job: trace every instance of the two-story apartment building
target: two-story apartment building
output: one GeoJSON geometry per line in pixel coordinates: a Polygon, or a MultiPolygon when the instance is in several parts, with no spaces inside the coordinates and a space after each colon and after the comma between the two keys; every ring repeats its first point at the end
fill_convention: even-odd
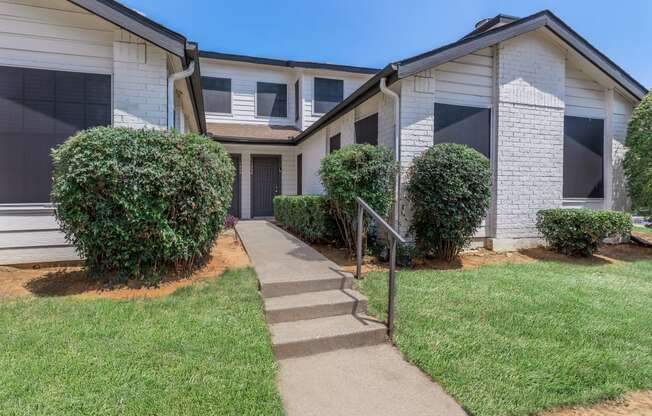
{"type": "MultiPolygon", "coordinates": [[[[632,110],[648,90],[548,10],[523,18],[500,15],[479,22],[476,28],[458,41],[407,59],[392,62],[380,70],[322,63],[278,60],[200,51],[197,44],[113,0],[0,0],[0,264],[68,260],[77,258],[57,226],[49,199],[51,172],[50,150],[80,129],[102,125],[194,131],[208,134],[226,146],[238,168],[231,213],[242,218],[272,216],[272,198],[279,194],[317,194],[323,192],[318,173],[321,159],[331,151],[352,143],[367,143],[391,147],[405,174],[415,157],[434,144],[453,141],[469,145],[489,157],[493,171],[493,201],[477,241],[497,249],[529,246],[540,242],[534,222],[538,209],[563,206],[605,209],[627,209],[627,201],[621,166],[626,128],[632,110]]],[[[410,207],[401,193],[399,226],[404,234],[409,231],[410,207]]]]}
{"type": "Polygon", "coordinates": [[[293,139],[356,90],[375,73],[378,69],[310,62],[287,61],[202,51],[200,53],[206,122],[208,132],[225,145],[236,165],[238,174],[234,188],[234,196],[231,213],[242,218],[273,216],[272,200],[275,195],[314,192],[318,180],[314,170],[324,152],[313,154],[303,152],[294,144],[293,139]]]}

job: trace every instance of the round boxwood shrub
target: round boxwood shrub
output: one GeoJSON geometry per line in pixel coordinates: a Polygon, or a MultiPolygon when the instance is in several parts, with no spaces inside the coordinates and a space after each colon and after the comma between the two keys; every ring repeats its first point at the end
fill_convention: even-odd
{"type": "Polygon", "coordinates": [[[596,252],[605,238],[612,238],[625,237],[631,233],[632,225],[631,216],[626,213],[613,211],[565,208],[540,210],[537,214],[537,228],[551,248],[563,254],[574,256],[589,256],[596,252]]]}
{"type": "Polygon", "coordinates": [[[648,93],[634,111],[629,122],[625,144],[628,150],[625,156],[623,166],[626,179],[628,192],[631,199],[633,208],[647,213],[652,212],[652,93],[648,93]]]}
{"type": "Polygon", "coordinates": [[[415,234],[417,246],[422,253],[449,261],[453,259],[465,245],[469,243],[473,235],[480,225],[489,206],[491,195],[491,173],[489,160],[485,156],[468,146],[447,143],[434,146],[415,158],[408,174],[407,194],[413,209],[413,217],[411,229],[415,234]]]}
{"type": "MultiPolygon", "coordinates": [[[[364,200],[381,216],[386,216],[393,200],[393,186],[397,168],[392,151],[383,146],[374,146],[366,144],[354,144],[342,148],[328,155],[322,159],[319,173],[326,192],[326,197],[342,238],[349,253],[355,253],[357,210],[356,197],[360,197],[364,200]]],[[[368,224],[365,220],[364,233],[366,237],[368,224]]]]}
{"type": "Polygon", "coordinates": [[[226,151],[221,145],[200,135],[153,130],[101,127],[79,132],[53,151],[54,173],[52,199],[56,206],[56,217],[69,241],[74,245],[91,276],[123,280],[129,278],[156,282],[164,272],[188,273],[205,258],[222,228],[231,199],[234,168],[226,151]]]}

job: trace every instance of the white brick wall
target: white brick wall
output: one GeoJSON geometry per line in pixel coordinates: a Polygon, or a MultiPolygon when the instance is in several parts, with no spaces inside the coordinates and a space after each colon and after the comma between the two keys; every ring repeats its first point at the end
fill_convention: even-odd
{"type": "Polygon", "coordinates": [[[537,210],[561,206],[563,181],[563,163],[565,59],[563,52],[536,33],[530,33],[510,40],[500,45],[498,52],[498,104],[496,192],[496,211],[492,217],[494,221],[495,237],[499,239],[522,238],[534,238],[538,236],[535,225],[537,210]]]}
{"type": "Polygon", "coordinates": [[[114,125],[119,126],[139,128],[167,128],[167,55],[165,51],[134,36],[123,30],[116,30],[113,45],[114,58],[113,67],[114,125]]]}

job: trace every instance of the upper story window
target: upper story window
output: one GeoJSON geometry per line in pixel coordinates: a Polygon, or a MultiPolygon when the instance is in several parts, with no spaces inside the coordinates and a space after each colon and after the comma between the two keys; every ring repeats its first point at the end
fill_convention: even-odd
{"type": "Polygon", "coordinates": [[[343,80],[320,78],[314,78],[314,113],[326,113],[343,100],[343,80]]]}
{"type": "Polygon", "coordinates": [[[491,119],[491,109],[484,108],[435,103],[434,112],[434,144],[447,143],[454,143],[466,145],[478,151],[487,157],[490,157],[491,119]]]}
{"type": "Polygon", "coordinates": [[[299,80],[295,81],[294,89],[295,117],[295,122],[298,122],[300,117],[300,110],[301,112],[300,105],[299,84],[299,80]]]}
{"type": "Polygon", "coordinates": [[[339,133],[329,138],[329,153],[331,153],[341,148],[341,134],[339,133]]]}
{"type": "Polygon", "coordinates": [[[262,82],[257,82],[256,101],[256,116],[283,118],[287,117],[287,85],[285,84],[262,82]]]}
{"type": "Polygon", "coordinates": [[[563,198],[604,198],[603,167],[604,125],[604,120],[569,116],[564,116],[564,144],[563,167],[563,198]]]}
{"type": "Polygon", "coordinates": [[[231,79],[212,77],[201,77],[205,110],[206,112],[223,113],[231,113],[231,79]]]}
{"type": "Polygon", "coordinates": [[[360,120],[356,121],[354,125],[355,133],[355,142],[358,144],[365,144],[378,145],[378,112],[367,117],[360,120]]]}

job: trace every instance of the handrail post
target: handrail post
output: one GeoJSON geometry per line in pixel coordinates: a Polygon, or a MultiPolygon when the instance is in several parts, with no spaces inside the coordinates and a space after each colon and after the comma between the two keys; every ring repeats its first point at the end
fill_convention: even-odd
{"type": "Polygon", "coordinates": [[[394,317],[394,306],[396,285],[395,281],[396,263],[397,239],[390,235],[391,244],[390,242],[389,265],[388,299],[388,316],[387,314],[388,322],[387,321],[388,328],[388,337],[393,343],[394,317]]]}
{"type": "Polygon", "coordinates": [[[363,227],[363,217],[364,211],[362,205],[359,203],[357,203],[358,208],[357,223],[357,237],[356,252],[356,278],[360,279],[362,276],[362,259],[363,227]]]}

